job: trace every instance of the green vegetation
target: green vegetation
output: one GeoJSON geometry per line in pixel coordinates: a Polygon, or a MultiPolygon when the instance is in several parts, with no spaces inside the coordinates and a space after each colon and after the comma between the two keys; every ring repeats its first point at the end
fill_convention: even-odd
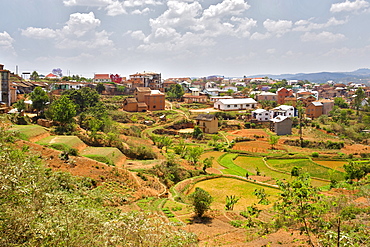
{"type": "Polygon", "coordinates": [[[88,147],[81,152],[81,155],[95,160],[101,162],[105,163],[109,165],[113,165],[117,162],[124,158],[123,154],[117,149],[116,148],[104,147],[88,147]]]}
{"type": "Polygon", "coordinates": [[[175,229],[161,220],[158,216],[136,212],[124,213],[113,207],[103,206],[112,199],[111,193],[107,193],[99,187],[89,178],[75,178],[67,173],[55,172],[45,168],[41,163],[41,159],[28,153],[24,150],[17,150],[7,142],[14,139],[11,135],[1,130],[0,139],[1,146],[0,153],[0,181],[1,185],[0,196],[1,203],[0,212],[1,216],[0,233],[0,246],[7,246],[106,246],[107,241],[113,246],[149,246],[154,242],[159,243],[163,246],[191,246],[197,241],[194,235],[175,229]]]}
{"type": "Polygon", "coordinates": [[[10,131],[14,131],[18,133],[19,133],[19,137],[24,140],[30,140],[30,138],[49,133],[44,129],[44,128],[38,125],[12,125],[10,131]]]}
{"type": "Polygon", "coordinates": [[[64,149],[55,148],[59,145],[68,148],[75,148],[75,149],[85,145],[78,137],[74,136],[49,136],[35,143],[37,143],[41,145],[51,146],[52,147],[59,150],[66,150],[64,149]]]}
{"type": "Polygon", "coordinates": [[[213,200],[213,197],[206,191],[201,188],[197,187],[193,193],[189,195],[189,197],[193,206],[194,206],[194,212],[195,212],[197,216],[202,217],[204,213],[210,209],[210,206],[213,200]]]}
{"type": "Polygon", "coordinates": [[[226,154],[218,158],[220,159],[218,160],[221,165],[227,168],[227,169],[222,170],[223,173],[228,174],[237,175],[245,177],[248,171],[245,169],[237,165],[235,165],[234,160],[234,159],[238,157],[238,154],[230,154],[226,153],[226,154]]]}
{"type": "Polygon", "coordinates": [[[298,167],[301,171],[301,173],[308,173],[311,175],[310,176],[329,180],[333,178],[334,178],[338,181],[343,180],[345,175],[341,172],[337,171],[334,171],[331,175],[328,171],[332,170],[326,167],[320,166],[312,161],[308,159],[268,159],[267,162],[269,165],[279,170],[290,173],[294,167],[298,167]]]}
{"type": "MultiPolygon", "coordinates": [[[[234,195],[238,198],[240,198],[237,204],[235,204],[235,210],[243,210],[246,206],[250,206],[259,202],[259,200],[253,194],[256,189],[265,189],[265,193],[269,198],[270,201],[276,201],[279,191],[278,189],[257,184],[234,178],[220,177],[222,178],[216,178],[200,181],[193,186],[201,188],[207,191],[214,199],[212,206],[213,209],[224,209],[225,205],[225,199],[227,195],[234,195]]],[[[261,208],[268,208],[268,206],[262,205],[261,208]]],[[[188,192],[191,193],[195,190],[193,189],[188,192]]]]}

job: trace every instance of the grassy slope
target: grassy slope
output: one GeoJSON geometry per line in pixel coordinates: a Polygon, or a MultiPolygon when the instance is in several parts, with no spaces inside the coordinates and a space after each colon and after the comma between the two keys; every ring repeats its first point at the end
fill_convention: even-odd
{"type": "Polygon", "coordinates": [[[55,143],[64,145],[71,148],[77,148],[82,145],[84,145],[84,144],[78,137],[74,136],[50,136],[48,137],[43,139],[37,142],[38,144],[45,145],[51,145],[55,143]]]}
{"type": "Polygon", "coordinates": [[[81,152],[81,155],[86,157],[100,161],[107,159],[112,162],[115,163],[121,159],[125,157],[117,148],[105,147],[89,147],[87,148],[81,152]]]}
{"type": "Polygon", "coordinates": [[[10,129],[10,131],[15,131],[20,133],[22,139],[27,140],[31,139],[30,138],[34,137],[47,133],[47,131],[42,127],[38,125],[13,125],[10,129]]]}

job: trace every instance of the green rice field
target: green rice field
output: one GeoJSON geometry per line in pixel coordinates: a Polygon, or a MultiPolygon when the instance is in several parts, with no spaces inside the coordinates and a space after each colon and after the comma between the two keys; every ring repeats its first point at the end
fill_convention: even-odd
{"type": "MultiPolygon", "coordinates": [[[[234,161],[235,164],[243,168],[249,172],[255,175],[257,169],[259,170],[262,176],[270,177],[272,179],[264,182],[267,183],[272,184],[276,184],[276,180],[286,180],[288,181],[292,179],[290,175],[291,168],[288,172],[290,174],[287,174],[277,171],[272,170],[265,165],[262,157],[254,157],[242,156],[238,156],[234,161]]],[[[311,181],[312,185],[316,187],[320,187],[328,185],[330,183],[324,181],[312,179],[311,181]]],[[[297,161],[294,159],[290,160],[293,161],[297,161]]],[[[279,170],[281,169],[276,169],[279,170]]]]}
{"type": "Polygon", "coordinates": [[[269,165],[274,168],[285,172],[289,172],[290,173],[293,167],[298,167],[300,168],[302,173],[306,173],[310,174],[311,177],[315,177],[329,180],[333,178],[334,178],[339,181],[344,179],[344,174],[341,172],[319,165],[316,163],[308,159],[268,159],[267,161],[268,165],[269,165]]]}
{"type": "MultiPolygon", "coordinates": [[[[209,192],[214,199],[213,203],[211,205],[211,209],[224,209],[227,195],[229,196],[234,195],[240,198],[238,202],[235,205],[234,210],[244,210],[248,206],[259,203],[255,195],[253,195],[254,190],[263,188],[266,194],[270,196],[267,198],[271,201],[275,201],[278,197],[279,190],[277,189],[252,183],[231,178],[218,178],[206,180],[199,182],[191,189],[189,193],[194,192],[195,188],[199,187],[209,192]]],[[[270,205],[258,205],[259,208],[267,208],[271,207],[271,203],[270,205]]]]}

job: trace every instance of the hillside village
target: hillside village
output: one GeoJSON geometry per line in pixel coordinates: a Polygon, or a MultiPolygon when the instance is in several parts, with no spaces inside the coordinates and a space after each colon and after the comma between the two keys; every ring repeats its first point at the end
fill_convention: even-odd
{"type": "MultiPolygon", "coordinates": [[[[59,69],[45,76],[40,75],[35,71],[27,78],[17,75],[0,64],[1,142],[5,148],[1,154],[7,161],[1,161],[0,183],[11,184],[4,174],[11,171],[7,164],[14,164],[24,182],[40,184],[43,192],[33,196],[42,198],[52,171],[54,192],[62,194],[58,202],[48,199],[58,213],[78,218],[86,213],[78,210],[100,211],[99,215],[90,215],[81,222],[70,219],[77,236],[66,234],[43,222],[44,213],[37,215],[33,209],[48,207],[47,203],[38,205],[36,201],[19,192],[22,188],[7,187],[6,193],[14,193],[20,201],[28,201],[32,206],[23,213],[24,217],[18,227],[15,218],[22,214],[22,209],[9,200],[3,214],[8,216],[8,230],[1,231],[0,245],[11,240],[10,246],[18,246],[21,242],[36,246],[54,244],[58,241],[71,241],[68,246],[80,246],[85,243],[80,236],[91,239],[95,231],[101,233],[93,246],[103,246],[104,241],[114,246],[152,246],[153,241],[169,241],[157,246],[369,246],[370,202],[370,87],[364,84],[327,82],[322,85],[307,81],[264,78],[242,78],[229,79],[219,76],[199,78],[163,78],[161,73],[144,71],[124,77],[117,74],[93,74],[90,79],[77,76],[63,76],[59,69]],[[153,235],[137,226],[138,235],[109,230],[140,223],[126,219],[160,219],[160,230],[153,235]],[[35,159],[41,165],[32,168],[21,165],[29,159],[35,159]],[[91,225],[96,221],[95,228],[82,234],[81,224],[91,225]],[[25,169],[34,169],[45,175],[42,181],[33,173],[25,169]],[[16,162],[14,150],[23,154],[21,162],[16,162]],[[36,222],[47,229],[39,234],[36,222]],[[196,197],[204,200],[199,207],[196,197]],[[20,237],[22,231],[27,232],[27,237],[20,237]],[[72,209],[69,214],[63,205],[72,209]]],[[[62,229],[66,226],[50,213],[48,220],[62,229]]],[[[148,220],[148,227],[155,224],[148,220]]]]}

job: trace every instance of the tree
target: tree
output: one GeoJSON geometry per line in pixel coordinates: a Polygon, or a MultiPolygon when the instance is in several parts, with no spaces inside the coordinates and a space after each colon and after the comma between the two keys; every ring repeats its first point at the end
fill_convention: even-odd
{"type": "Polygon", "coordinates": [[[354,105],[356,109],[357,113],[358,116],[359,114],[359,110],[360,110],[363,99],[365,99],[366,96],[364,90],[362,88],[358,88],[355,93],[354,105]]]}
{"type": "Polygon", "coordinates": [[[303,132],[304,118],[305,110],[302,105],[297,105],[298,113],[299,124],[299,128],[300,144],[302,148],[303,146],[303,132]]]}
{"type": "Polygon", "coordinates": [[[368,163],[351,161],[349,164],[345,164],[344,166],[345,172],[346,170],[345,178],[350,180],[351,181],[355,180],[353,179],[359,180],[363,178],[369,173],[370,173],[370,164],[368,163]]]}
{"type": "Polygon", "coordinates": [[[308,235],[308,242],[311,246],[315,246],[312,240],[312,233],[322,230],[322,228],[324,221],[321,216],[328,211],[328,206],[319,193],[317,188],[311,186],[310,182],[310,178],[307,174],[303,174],[290,182],[276,181],[282,193],[280,195],[280,199],[275,203],[274,208],[277,212],[277,217],[276,224],[279,224],[289,226],[293,225],[298,226],[300,230],[308,235]]]}
{"type": "Polygon", "coordinates": [[[226,202],[225,207],[226,210],[232,210],[234,209],[234,205],[238,202],[240,198],[238,198],[234,195],[228,196],[227,194],[226,198],[226,202]]]}
{"type": "Polygon", "coordinates": [[[194,208],[194,212],[195,212],[197,216],[202,217],[204,213],[210,209],[210,206],[213,201],[213,197],[206,191],[198,187],[197,186],[194,193],[190,194],[190,199],[192,204],[194,208]]]}
{"type": "Polygon", "coordinates": [[[280,138],[279,136],[275,135],[270,135],[269,138],[269,144],[271,145],[271,149],[273,149],[274,151],[275,147],[273,147],[277,144],[280,138]]]}
{"type": "Polygon", "coordinates": [[[63,95],[67,95],[77,106],[77,113],[79,113],[83,112],[88,108],[92,107],[98,104],[100,99],[100,96],[96,90],[88,87],[84,87],[81,89],[77,90],[71,89],[73,90],[67,90],[63,92],[63,95]]]}
{"type": "Polygon", "coordinates": [[[194,129],[193,134],[193,138],[200,139],[203,137],[203,131],[197,126],[195,126],[194,129]]]}
{"type": "Polygon", "coordinates": [[[183,87],[179,84],[174,84],[176,85],[171,85],[170,88],[167,93],[168,97],[172,100],[177,99],[177,100],[182,98],[183,94],[184,96],[184,91],[183,87]]]}
{"type": "Polygon", "coordinates": [[[51,115],[52,120],[60,122],[64,127],[67,124],[72,122],[74,117],[76,116],[76,106],[73,102],[73,101],[69,99],[67,95],[62,95],[59,99],[55,100],[51,105],[50,109],[51,115]]]}
{"type": "Polygon", "coordinates": [[[161,148],[165,147],[165,152],[167,152],[168,147],[170,147],[171,146],[173,141],[171,140],[173,139],[166,135],[162,135],[164,136],[155,136],[154,135],[153,140],[159,149],[163,149],[161,148]]]}
{"type": "Polygon", "coordinates": [[[205,158],[202,163],[203,163],[203,169],[202,167],[204,174],[208,173],[206,171],[207,168],[211,168],[212,166],[214,157],[207,157],[209,158],[205,158]]]}
{"type": "Polygon", "coordinates": [[[15,102],[13,106],[19,111],[17,112],[20,112],[24,110],[25,110],[26,106],[24,100],[25,99],[21,99],[19,100],[16,102],[15,102]]]}
{"type": "Polygon", "coordinates": [[[30,95],[30,99],[32,100],[32,107],[37,110],[37,115],[46,108],[46,104],[49,100],[47,93],[40,87],[36,87],[30,95]]]}
{"type": "Polygon", "coordinates": [[[33,71],[31,75],[31,80],[38,80],[39,78],[39,74],[35,71],[33,71]]]}
{"type": "Polygon", "coordinates": [[[190,147],[187,149],[187,153],[186,158],[191,164],[195,166],[198,162],[201,154],[203,153],[204,149],[199,147],[190,147]]]}
{"type": "Polygon", "coordinates": [[[291,171],[291,176],[299,177],[297,176],[299,176],[301,172],[301,168],[296,166],[294,166],[291,171]]]}
{"type": "Polygon", "coordinates": [[[334,97],[334,105],[335,105],[341,108],[348,108],[348,104],[346,102],[344,98],[340,97],[336,97],[335,99],[334,97]]]}
{"type": "Polygon", "coordinates": [[[96,87],[96,91],[100,94],[104,91],[105,91],[105,87],[103,83],[99,82],[101,83],[98,83],[96,87]]]}

